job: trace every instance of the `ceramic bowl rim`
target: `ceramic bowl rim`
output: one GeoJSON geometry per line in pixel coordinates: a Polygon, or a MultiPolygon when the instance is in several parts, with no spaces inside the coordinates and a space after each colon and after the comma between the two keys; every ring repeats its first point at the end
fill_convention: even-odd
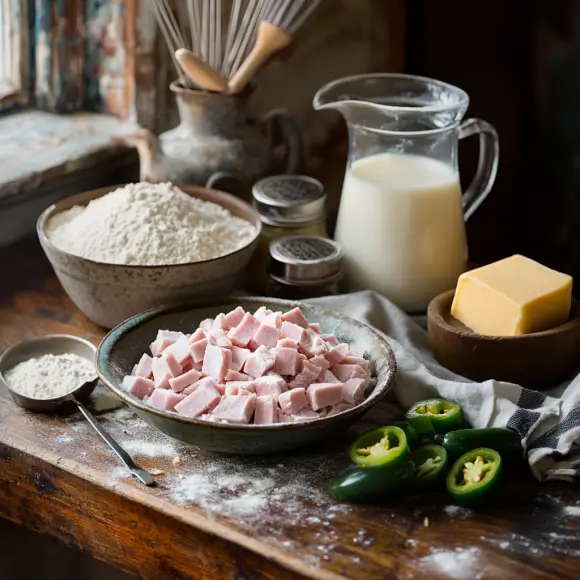
{"type": "MultiPolygon", "coordinates": [[[[388,370],[384,385],[380,386],[376,384],[372,393],[362,402],[348,410],[326,417],[294,423],[280,423],[269,425],[243,425],[212,422],[191,418],[183,417],[178,414],[160,410],[148,405],[122,388],[115,385],[107,378],[101,363],[104,356],[108,354],[119,339],[127,332],[136,328],[162,314],[168,314],[175,311],[211,307],[229,303],[226,298],[193,304],[183,303],[167,307],[153,308],[129,318],[109,331],[102,340],[97,348],[96,369],[101,382],[127,404],[144,412],[156,415],[161,418],[183,424],[226,431],[247,432],[296,431],[310,427],[339,422],[350,417],[354,418],[367,411],[379,402],[389,392],[397,371],[397,361],[393,350],[386,340],[378,334],[378,332],[368,325],[345,315],[313,305],[307,305],[323,315],[346,320],[349,324],[366,330],[375,336],[378,346],[382,351],[388,370]]],[[[301,304],[297,302],[267,297],[240,296],[239,301],[259,305],[265,302],[276,303],[293,308],[301,304]]],[[[230,300],[235,303],[235,297],[230,300]]]]}
{"type": "MultiPolygon", "coordinates": [[[[93,353],[93,363],[95,367],[95,379],[91,391],[95,388],[98,382],[98,373],[96,367],[97,348],[90,341],[78,336],[62,333],[56,333],[52,334],[44,335],[24,339],[13,344],[3,351],[0,357],[0,382],[10,393],[18,398],[34,405],[34,403],[45,403],[48,405],[57,401],[62,400],[71,394],[62,395],[48,399],[35,399],[22,394],[12,388],[7,381],[4,373],[10,369],[3,370],[5,360],[16,351],[29,345],[40,343],[47,343],[55,339],[60,340],[62,339],[72,341],[81,344],[93,353]]],[[[19,403],[20,406],[24,406],[19,403]]]]}
{"type": "Polygon", "coordinates": [[[230,199],[235,203],[245,205],[247,210],[253,215],[254,221],[250,222],[256,229],[255,236],[245,245],[229,253],[217,257],[204,260],[172,264],[141,265],[133,264],[120,264],[98,261],[73,254],[54,245],[46,233],[46,228],[50,219],[66,210],[55,211],[58,205],[64,202],[71,201],[93,193],[100,192],[99,196],[93,197],[90,201],[101,198],[110,193],[129,184],[125,183],[87,190],[64,198],[52,204],[41,213],[36,222],[36,230],[41,243],[51,250],[72,259],[82,261],[100,267],[116,267],[131,270],[141,270],[189,268],[223,260],[245,252],[255,244],[261,235],[262,223],[258,211],[250,204],[240,198],[223,191],[181,183],[172,183],[191,197],[197,197],[192,190],[201,190],[208,193],[208,198],[202,201],[209,201],[227,209],[217,200],[212,198],[215,193],[230,199]]]}
{"type": "Polygon", "coordinates": [[[466,327],[463,329],[455,327],[447,322],[444,315],[450,313],[450,309],[447,308],[447,301],[451,302],[456,290],[449,290],[440,294],[431,300],[428,306],[427,312],[428,320],[431,324],[435,324],[448,333],[475,340],[489,342],[495,342],[502,341],[519,342],[539,340],[563,333],[580,325],[580,302],[572,297],[571,317],[568,321],[554,328],[543,331],[521,335],[511,336],[497,336],[483,335],[470,330],[466,327]]]}

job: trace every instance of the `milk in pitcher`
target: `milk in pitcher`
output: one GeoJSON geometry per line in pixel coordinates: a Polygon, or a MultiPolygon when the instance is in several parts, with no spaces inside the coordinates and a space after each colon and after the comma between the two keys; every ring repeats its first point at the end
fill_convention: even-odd
{"type": "Polygon", "coordinates": [[[440,293],[455,287],[458,276],[466,269],[467,251],[459,178],[456,170],[445,163],[429,157],[410,154],[382,153],[360,159],[351,164],[345,178],[335,236],[344,248],[346,273],[350,290],[371,289],[381,293],[407,312],[419,312],[425,310],[430,300],[440,293]]]}

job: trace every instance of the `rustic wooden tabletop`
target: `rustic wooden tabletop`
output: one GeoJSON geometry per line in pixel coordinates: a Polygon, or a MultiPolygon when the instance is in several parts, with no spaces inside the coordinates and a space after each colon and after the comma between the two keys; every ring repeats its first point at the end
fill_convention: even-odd
{"type": "MultiPolygon", "coordinates": [[[[344,441],[331,441],[324,448],[273,457],[247,458],[217,456],[182,445],[154,431],[100,387],[93,398],[92,410],[141,465],[156,474],[157,488],[146,488],[133,480],[79,414],[60,417],[37,415],[16,407],[4,391],[0,392],[0,515],[44,534],[49,534],[144,579],[230,579],[243,580],[305,578],[334,580],[345,579],[475,578],[480,579],[580,578],[577,564],[580,553],[580,495],[574,486],[539,484],[526,472],[509,480],[502,496],[479,513],[452,505],[446,496],[410,497],[380,506],[360,507],[334,502],[325,491],[328,478],[345,466],[344,441]]],[[[0,350],[26,337],[61,332],[84,336],[97,344],[104,332],[87,321],[66,297],[35,241],[0,251],[0,350]]],[[[384,420],[384,408],[374,412],[367,422],[384,420]]]]}

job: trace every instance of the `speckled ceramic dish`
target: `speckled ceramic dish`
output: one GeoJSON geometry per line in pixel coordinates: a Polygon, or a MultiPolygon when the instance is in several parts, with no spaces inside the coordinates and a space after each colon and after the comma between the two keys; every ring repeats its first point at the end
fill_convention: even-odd
{"type": "Polygon", "coordinates": [[[231,195],[219,191],[184,185],[178,186],[189,195],[223,206],[235,216],[251,222],[256,228],[256,237],[243,248],[221,257],[209,260],[168,266],[131,266],[102,263],[75,256],[54,246],[45,234],[46,225],[53,216],[76,205],[84,205],[122,186],[118,185],[90,191],[70,197],[48,208],[38,219],[37,232],[41,245],[64,289],[78,308],[92,321],[105,328],[111,328],[131,316],[151,308],[206,297],[225,297],[240,278],[255,249],[261,229],[260,216],[249,204],[231,195]]]}
{"type": "Polygon", "coordinates": [[[298,304],[280,300],[256,298],[244,298],[237,301],[214,303],[204,306],[180,306],[149,311],[131,318],[115,328],[101,341],[97,356],[97,370],[102,381],[144,420],[164,433],[174,438],[213,451],[238,454],[267,454],[303,447],[329,438],[344,431],[388,393],[396,371],[395,357],[389,345],[371,328],[349,317],[312,306],[299,304],[307,319],[321,324],[323,332],[336,334],[342,340],[365,352],[365,357],[369,359],[375,381],[365,400],[357,406],[338,414],[319,419],[297,423],[268,425],[235,425],[184,418],[175,413],[157,410],[125,391],[121,386],[123,378],[132,368],[154,339],[159,329],[169,329],[191,333],[203,319],[231,310],[240,304],[245,310],[254,311],[261,305],[276,311],[288,311],[298,304]]]}

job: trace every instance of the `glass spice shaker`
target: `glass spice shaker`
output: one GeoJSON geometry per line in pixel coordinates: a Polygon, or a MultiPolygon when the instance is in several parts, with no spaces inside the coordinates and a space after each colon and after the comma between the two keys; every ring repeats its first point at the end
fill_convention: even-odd
{"type": "Polygon", "coordinates": [[[323,185],[316,179],[301,175],[277,175],[262,179],[255,184],[252,191],[254,205],[260,214],[262,223],[262,230],[259,242],[250,265],[250,285],[263,292],[268,284],[267,268],[269,257],[269,246],[272,241],[278,238],[291,235],[314,235],[328,237],[326,225],[326,195],[323,185]]]}
{"type": "Polygon", "coordinates": [[[339,283],[342,277],[342,249],[339,243],[323,237],[303,235],[304,236],[289,236],[277,239],[271,242],[269,249],[270,256],[268,268],[268,278],[267,295],[275,297],[293,300],[303,300],[330,295],[335,295],[340,292],[339,283]]]}

